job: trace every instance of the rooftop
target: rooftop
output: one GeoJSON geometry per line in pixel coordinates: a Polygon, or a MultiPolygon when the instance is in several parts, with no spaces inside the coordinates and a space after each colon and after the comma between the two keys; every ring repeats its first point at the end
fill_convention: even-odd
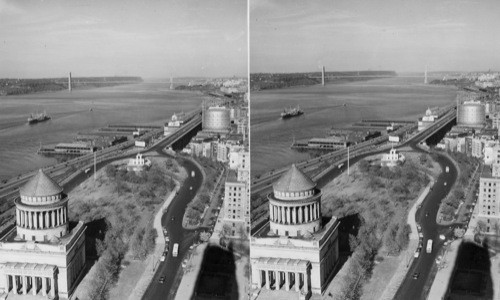
{"type": "Polygon", "coordinates": [[[278,235],[271,231],[270,226],[270,222],[268,222],[253,234],[252,237],[259,238],[284,238],[292,240],[302,240],[307,241],[320,240],[323,236],[329,229],[328,223],[332,221],[336,222],[337,218],[335,217],[327,217],[323,216],[321,220],[321,229],[315,232],[308,232],[301,236],[282,236],[278,235]]]}
{"type": "Polygon", "coordinates": [[[316,187],[316,183],[314,182],[306,175],[293,164],[291,168],[273,185],[273,190],[281,192],[298,192],[303,191],[310,190],[316,187]]]}
{"type": "Polygon", "coordinates": [[[28,241],[24,240],[17,236],[17,228],[15,227],[0,239],[0,243],[24,244],[35,245],[65,245],[71,242],[75,233],[77,233],[81,228],[85,226],[82,222],[68,222],[68,233],[62,237],[58,237],[54,236],[51,237],[47,240],[42,242],[40,241],[28,241]]]}
{"type": "Polygon", "coordinates": [[[20,188],[20,193],[22,196],[33,197],[40,197],[56,195],[62,192],[63,188],[56,182],[46,174],[44,172],[41,168],[38,173],[29,180],[25,185],[20,188]]]}

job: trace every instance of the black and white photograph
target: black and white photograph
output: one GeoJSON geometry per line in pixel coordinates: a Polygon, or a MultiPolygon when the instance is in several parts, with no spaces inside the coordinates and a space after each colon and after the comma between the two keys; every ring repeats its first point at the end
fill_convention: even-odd
{"type": "Polygon", "coordinates": [[[248,86],[248,2],[244,0],[133,1],[53,0],[0,0],[0,299],[117,299],[249,299],[249,180],[250,176],[248,86]]]}
{"type": "Polygon", "coordinates": [[[251,225],[251,293],[258,299],[498,299],[500,288],[498,256],[500,231],[497,187],[500,183],[499,146],[500,63],[498,57],[500,46],[496,31],[500,24],[498,2],[463,0],[455,1],[275,1],[251,0],[249,24],[250,37],[251,225]]]}

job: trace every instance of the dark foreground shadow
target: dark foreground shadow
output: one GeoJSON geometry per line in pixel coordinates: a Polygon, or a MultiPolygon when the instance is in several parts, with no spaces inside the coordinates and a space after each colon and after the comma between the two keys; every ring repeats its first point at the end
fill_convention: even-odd
{"type": "Polygon", "coordinates": [[[222,299],[239,299],[236,277],[236,268],[232,245],[230,244],[226,249],[215,245],[208,245],[203,255],[202,263],[200,272],[196,280],[194,291],[191,299],[195,300],[222,299]]]}
{"type": "Polygon", "coordinates": [[[488,246],[486,241],[482,246],[472,242],[462,242],[459,247],[456,260],[453,269],[451,278],[444,299],[450,300],[457,299],[493,299],[493,287],[492,276],[490,271],[491,263],[488,246]]]}
{"type": "Polygon", "coordinates": [[[86,223],[85,242],[85,249],[87,260],[94,260],[98,258],[96,246],[96,240],[98,239],[102,241],[104,240],[106,231],[107,229],[107,225],[106,220],[103,218],[86,223]]]}
{"type": "Polygon", "coordinates": [[[339,252],[343,255],[350,255],[355,250],[351,248],[349,242],[349,235],[356,237],[358,236],[358,232],[362,223],[362,220],[359,214],[353,214],[339,219],[340,224],[339,227],[339,252]]]}

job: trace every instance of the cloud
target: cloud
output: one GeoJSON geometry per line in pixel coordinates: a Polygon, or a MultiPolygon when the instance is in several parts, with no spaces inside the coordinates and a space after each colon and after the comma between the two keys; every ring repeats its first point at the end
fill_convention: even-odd
{"type": "Polygon", "coordinates": [[[11,15],[19,14],[23,13],[23,10],[16,6],[11,3],[7,3],[9,2],[6,0],[0,0],[0,14],[4,14],[11,15]]]}

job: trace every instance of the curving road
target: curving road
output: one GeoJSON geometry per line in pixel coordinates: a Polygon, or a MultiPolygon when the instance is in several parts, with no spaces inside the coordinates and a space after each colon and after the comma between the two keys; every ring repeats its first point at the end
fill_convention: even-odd
{"type": "MultiPolygon", "coordinates": [[[[192,162],[186,159],[182,159],[181,164],[186,170],[189,176],[179,190],[178,195],[175,196],[162,218],[162,226],[167,228],[170,239],[169,249],[167,257],[164,262],[160,262],[157,270],[142,299],[172,299],[176,291],[172,289],[176,275],[184,256],[197,237],[195,231],[187,230],[182,227],[182,219],[187,205],[195,196],[202,183],[202,174],[200,169],[192,162]],[[172,250],[174,243],[179,243],[179,249],[177,258],[172,256],[172,250]],[[160,284],[159,278],[165,275],[165,282],[160,284]],[[195,177],[191,176],[191,171],[195,171],[195,177]]],[[[163,152],[157,151],[162,155],[166,156],[163,152]]]]}
{"type": "Polygon", "coordinates": [[[445,242],[439,239],[439,234],[444,234],[448,239],[451,238],[453,226],[441,226],[436,223],[437,212],[442,199],[444,199],[457,179],[457,171],[458,171],[450,159],[443,155],[439,155],[438,161],[443,171],[448,165],[450,173],[442,172],[435,183],[433,188],[424,200],[421,207],[416,214],[416,222],[422,226],[423,238],[423,248],[419,258],[413,260],[409,267],[405,278],[395,296],[395,299],[425,299],[435,276],[431,276],[431,272],[438,254],[441,254],[441,249],[445,242]],[[433,248],[432,253],[428,254],[425,249],[428,238],[433,240],[433,248]],[[413,279],[413,273],[419,273],[419,278],[413,279]]]}

